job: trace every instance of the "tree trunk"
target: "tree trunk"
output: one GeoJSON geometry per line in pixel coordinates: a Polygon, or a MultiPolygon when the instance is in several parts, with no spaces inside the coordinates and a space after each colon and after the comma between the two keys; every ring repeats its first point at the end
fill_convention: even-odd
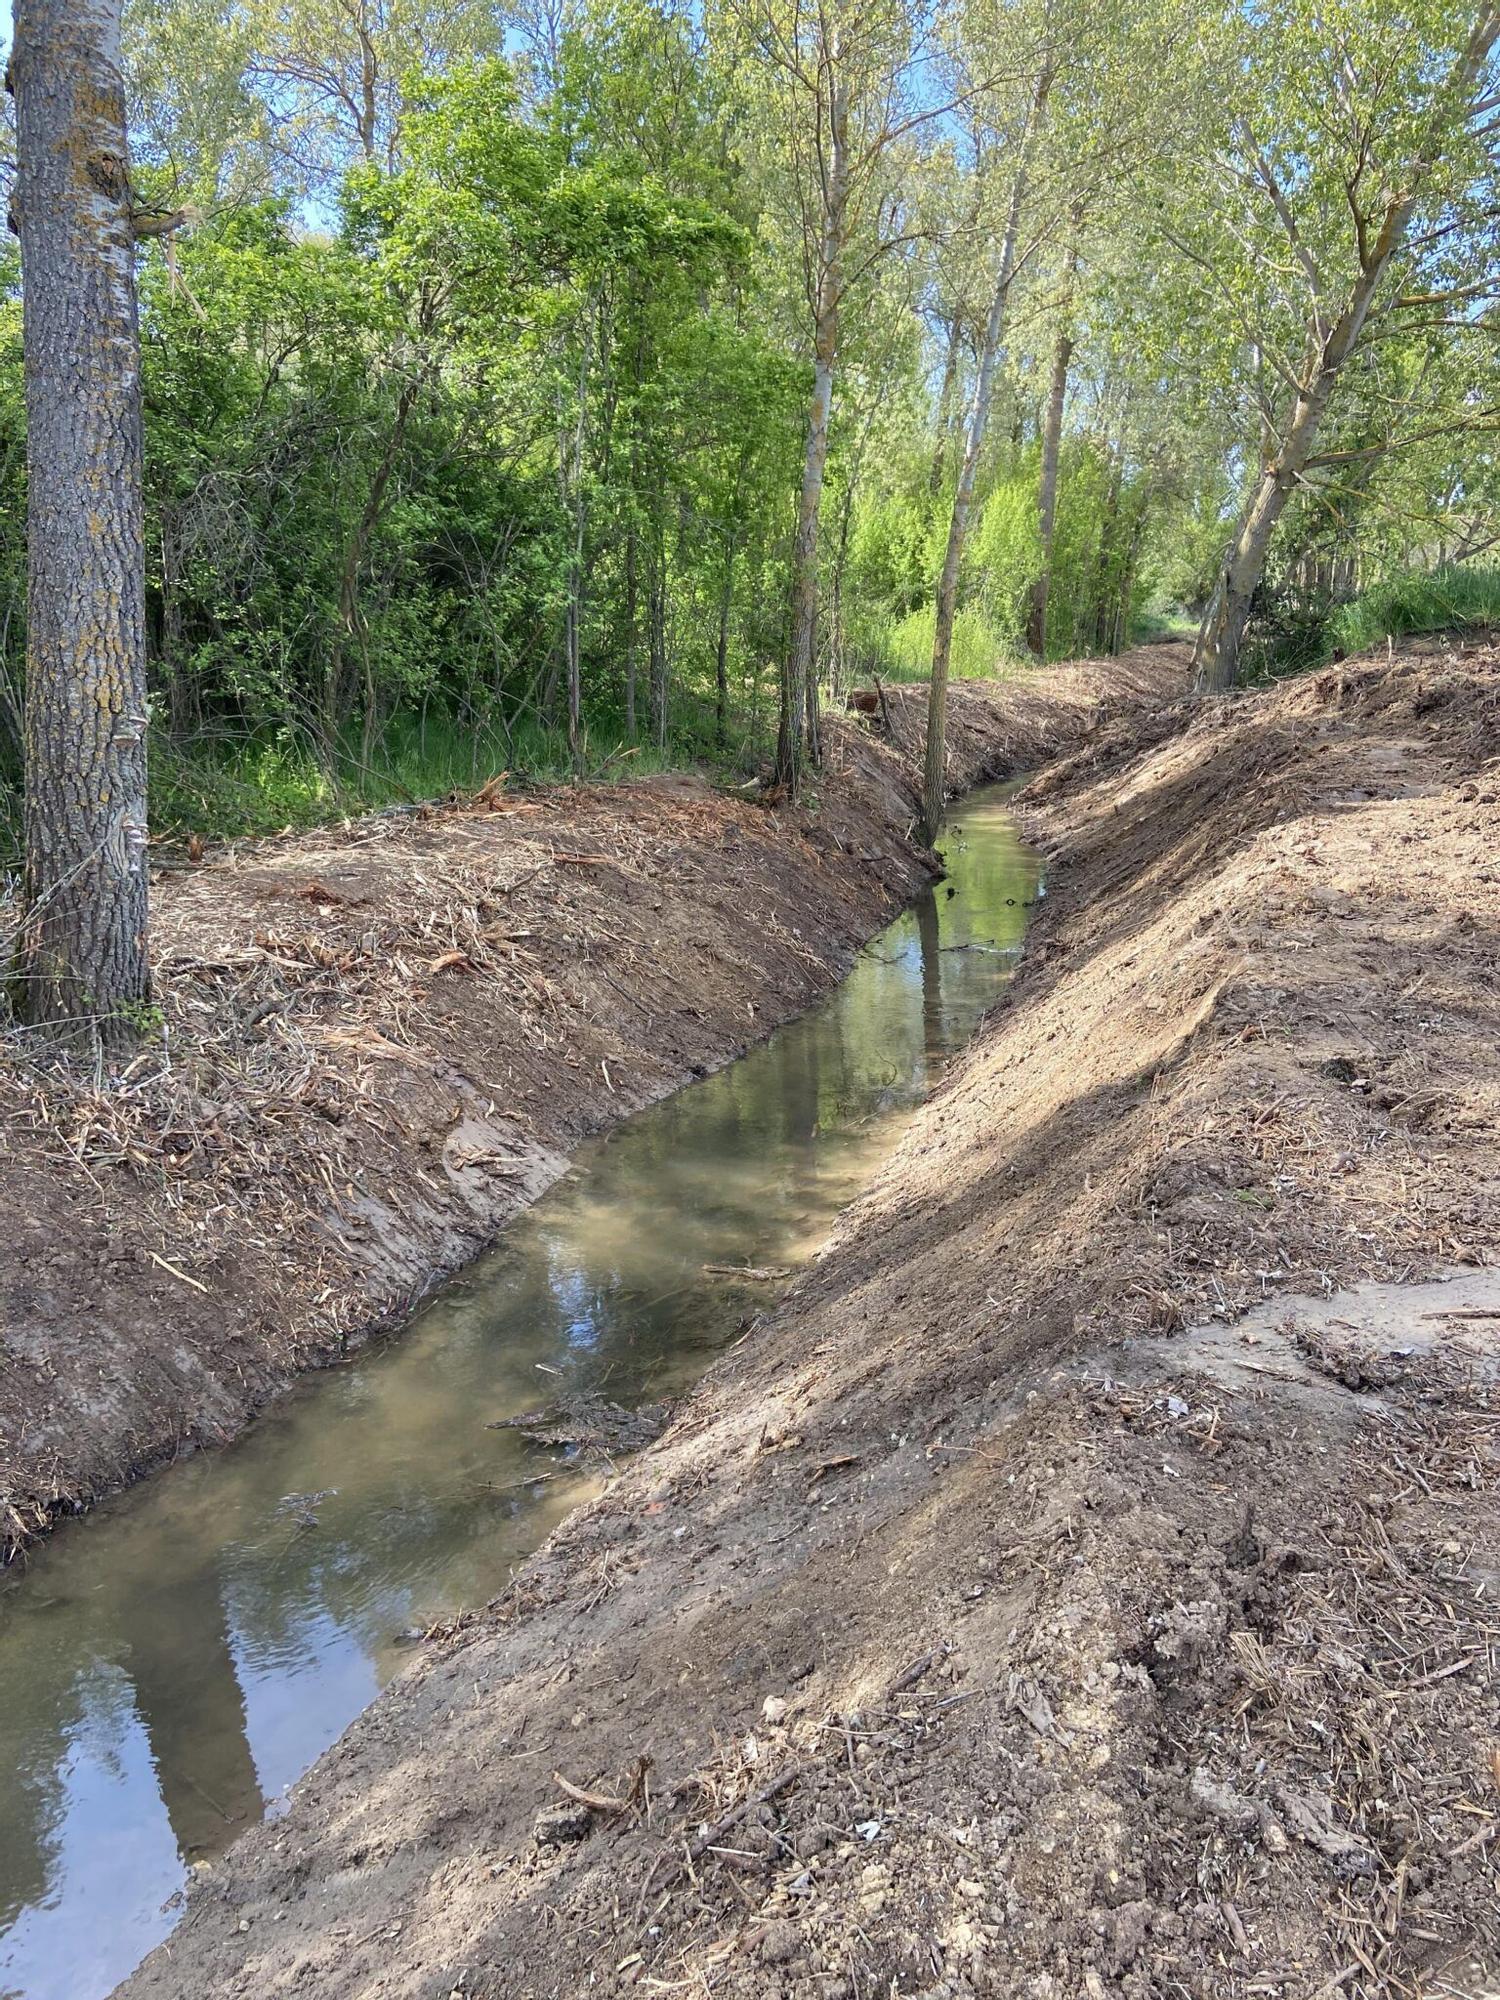
{"type": "Polygon", "coordinates": [[[843,604],[843,582],[847,561],[855,483],[851,476],[845,487],[841,508],[839,541],[833,567],[831,598],[831,632],[830,693],[836,709],[844,693],[846,684],[845,666],[846,650],[843,604]]]}
{"type": "MultiPolygon", "coordinates": [[[[775,781],[794,793],[799,785],[804,758],[804,732],[808,718],[815,723],[816,633],[818,610],[817,545],[819,514],[826,462],[837,335],[837,312],[821,315],[816,337],[814,387],[807,432],[797,530],[793,549],[791,638],[783,669],[775,781]]],[[[808,742],[805,753],[816,760],[816,745],[808,742]]]]}
{"type": "Polygon", "coordinates": [[[1094,645],[1106,651],[1113,651],[1113,591],[1117,536],[1122,495],[1127,434],[1123,423],[1119,443],[1111,451],[1111,468],[1102,514],[1091,609],[1094,645]]]}
{"type": "Polygon", "coordinates": [[[1150,497],[1148,489],[1138,497],[1119,583],[1110,650],[1116,656],[1123,651],[1128,639],[1135,578],[1150,507],[1150,497]]]}
{"type": "Polygon", "coordinates": [[[666,565],[665,543],[659,520],[656,525],[656,541],[648,584],[648,602],[651,722],[653,738],[659,748],[665,748],[668,728],[668,666],[665,629],[666,565]]]}
{"type": "Polygon", "coordinates": [[[923,828],[928,843],[934,842],[942,822],[945,794],[947,698],[952,637],[956,615],[959,578],[977,469],[985,438],[998,355],[1002,343],[1021,215],[1028,185],[1031,144],[1046,103],[1050,78],[1044,76],[1034,97],[1022,143],[1010,201],[995,288],[987,321],[937,596],[924,763],[923,828]]]}
{"type": "Polygon", "coordinates": [[[848,87],[840,84],[833,91],[830,120],[831,160],[824,210],[814,336],[814,384],[807,428],[797,530],[793,548],[791,641],[783,665],[775,780],[794,795],[799,785],[805,755],[815,766],[820,760],[816,659],[818,604],[817,548],[819,515],[828,448],[828,433],[838,342],[844,240],[848,225],[848,87]]]}
{"type": "Polygon", "coordinates": [[[428,370],[424,369],[402,384],[392,425],[364,505],[346,547],[340,578],[339,613],[325,675],[324,702],[324,734],[329,771],[337,771],[337,746],[345,694],[345,646],[351,638],[360,644],[365,692],[362,741],[366,758],[374,736],[376,687],[360,599],[360,578],[370,541],[383,515],[387,490],[399,456],[409,418],[428,370]]]}
{"type": "Polygon", "coordinates": [[[1031,590],[1027,638],[1028,649],[1037,659],[1045,659],[1055,525],[1061,438],[1069,368],[1074,345],[1072,300],[1078,265],[1078,235],[1082,218],[1075,208],[1073,228],[1065,264],[1062,316],[1056,337],[1042,437],[1042,452],[1038,504],[1040,568],[1031,590]]]}
{"type": "Polygon", "coordinates": [[[952,405],[957,381],[962,339],[962,315],[956,307],[950,324],[944,369],[937,409],[937,439],[930,468],[928,483],[930,495],[934,497],[941,491],[947,461],[952,405]]]}
{"type": "Polygon", "coordinates": [[[583,521],[580,503],[574,549],[569,565],[566,634],[567,741],[571,768],[575,777],[581,776],[584,768],[581,726],[581,695],[582,555],[583,521]]]}
{"type": "Polygon", "coordinates": [[[625,565],[626,666],[624,707],[625,732],[628,743],[635,744],[638,736],[637,711],[637,640],[638,636],[637,529],[633,513],[627,534],[625,565]]]}
{"type": "Polygon", "coordinates": [[[373,162],[376,152],[377,122],[377,103],[376,90],[378,71],[376,49],[362,5],[353,21],[360,51],[360,100],[357,118],[360,143],[366,159],[373,162]]]}
{"type": "Polygon", "coordinates": [[[716,657],[715,688],[715,739],[717,747],[722,751],[727,741],[728,677],[728,637],[733,598],[735,544],[732,534],[726,538],[723,585],[720,598],[716,657]]]}
{"type": "Polygon", "coordinates": [[[1195,654],[1198,692],[1225,692],[1235,686],[1244,634],[1254,596],[1262,578],[1275,528],[1305,468],[1333,383],[1334,373],[1320,369],[1311,388],[1299,396],[1297,408],[1283,444],[1260,474],[1240,519],[1200,627],[1195,654]]]}
{"type": "Polygon", "coordinates": [[[572,448],[571,482],[564,472],[564,490],[570,483],[573,520],[567,587],[568,597],[566,625],[567,737],[571,769],[576,778],[582,775],[584,766],[581,724],[581,662],[584,562],[587,531],[587,500],[584,476],[588,413],[588,376],[591,346],[585,337],[579,365],[576,417],[572,448]]]}
{"type": "Polygon", "coordinates": [[[19,153],[14,202],[24,271],[23,330],[28,431],[28,612],[25,815],[26,861],[18,970],[20,1011],[36,1023],[84,1023],[112,1046],[138,1034],[149,991],[147,944],[146,690],[140,357],[120,50],[121,0],[16,0],[12,65],[19,153]]]}

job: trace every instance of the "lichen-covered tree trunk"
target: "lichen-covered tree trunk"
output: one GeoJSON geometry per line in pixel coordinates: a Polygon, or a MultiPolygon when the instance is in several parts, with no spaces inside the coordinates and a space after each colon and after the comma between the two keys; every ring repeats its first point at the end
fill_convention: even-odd
{"type": "Polygon", "coordinates": [[[24,904],[17,972],[20,1011],[32,1023],[79,1024],[114,1045],[137,1030],[149,992],[147,944],[146,710],[140,356],[120,48],[121,0],[15,0],[13,64],[18,160],[14,199],[24,278],[23,325],[28,436],[28,604],[24,904]]]}

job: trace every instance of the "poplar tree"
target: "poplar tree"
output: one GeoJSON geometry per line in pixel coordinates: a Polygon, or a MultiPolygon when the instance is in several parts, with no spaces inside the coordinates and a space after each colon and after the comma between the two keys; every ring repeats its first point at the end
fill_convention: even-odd
{"type": "Polygon", "coordinates": [[[132,199],[121,63],[121,0],[16,0],[11,74],[16,110],[17,170],[12,212],[21,243],[28,483],[27,639],[25,725],[25,865],[17,981],[20,1013],[28,1022],[93,1031],[106,1045],[128,1040],[140,1025],[150,986],[147,946],[146,691],[140,372],[132,199]]]}

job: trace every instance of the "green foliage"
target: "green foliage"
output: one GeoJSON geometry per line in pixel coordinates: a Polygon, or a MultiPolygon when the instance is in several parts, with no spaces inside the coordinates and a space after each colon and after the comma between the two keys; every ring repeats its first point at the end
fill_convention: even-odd
{"type": "MultiPolygon", "coordinates": [[[[981,607],[971,605],[960,608],[955,620],[949,674],[955,678],[979,678],[1003,675],[1017,663],[1017,653],[1008,635],[991,624],[981,607]]],[[[881,636],[877,666],[888,678],[899,681],[926,680],[930,674],[934,639],[935,609],[930,603],[893,624],[881,636]]]]}
{"type": "Polygon", "coordinates": [[[1475,564],[1443,566],[1435,570],[1393,572],[1346,601],[1306,600],[1296,594],[1268,600],[1262,611],[1249,661],[1251,678],[1262,682],[1304,672],[1411,636],[1500,627],[1500,567],[1475,564]]]}
{"type": "MultiPolygon", "coordinates": [[[[620,7],[601,36],[567,35],[548,102],[528,105],[511,66],[493,57],[427,71],[399,103],[400,153],[387,165],[357,149],[319,228],[280,197],[232,205],[141,256],[149,645],[155,744],[152,808],[160,826],[262,831],[446,789],[504,767],[557,770],[571,643],[580,661],[585,766],[634,741],[639,754],[742,758],[766,739],[805,373],[764,325],[749,200],[724,146],[711,83],[687,16],[620,7]]],[[[23,663],[22,404],[14,303],[0,310],[0,681],[0,785],[19,775],[13,701],[23,663]]]]}
{"type": "Polygon", "coordinates": [[[1024,649],[1026,595],[1040,567],[1040,548],[1036,501],[1039,452],[1008,453],[982,504],[966,558],[970,581],[1004,651],[1018,657],[1024,649]]]}
{"type": "Polygon", "coordinates": [[[1334,612],[1327,623],[1330,645],[1347,655],[1365,650],[1386,638],[1486,627],[1500,628],[1500,567],[1474,565],[1395,575],[1377,584],[1334,612]]]}
{"type": "MultiPolygon", "coordinates": [[[[183,228],[140,252],[154,817],[162,829],[263,832],[481,782],[494,771],[566,771],[569,671],[580,684],[580,766],[607,774],[677,757],[752,768],[774,735],[811,376],[806,329],[817,262],[828,65],[801,74],[787,52],[827,23],[769,0],[736,9],[610,0],[501,18],[485,0],[396,0],[376,10],[312,0],[130,0],[133,173],[146,198],[191,209],[183,228]]],[[[1299,208],[1298,240],[1335,294],[1347,264],[1353,209],[1409,155],[1442,48],[1468,29],[1456,0],[1375,20],[1354,0],[1317,19],[1295,0],[1258,8],[942,8],[940,17],[876,0],[850,14],[838,59],[858,103],[828,464],[819,526],[817,663],[832,694],[871,671],[923,678],[988,280],[1038,48],[1054,35],[1059,55],[962,569],[952,671],[982,675],[1020,663],[1042,554],[1038,507],[1044,408],[1060,332],[1071,342],[1046,630],[1049,657],[1115,650],[1143,630],[1191,630],[1304,352],[1310,278],[1265,179],[1299,208]],[[931,124],[910,61],[928,28],[972,93],[931,124]],[[1383,135],[1368,167],[1346,156],[1367,126],[1383,135]]],[[[1487,573],[1460,560],[1500,540],[1500,473],[1494,453],[1493,202],[1473,199],[1478,156],[1461,133],[1423,197],[1421,243],[1382,292],[1381,336],[1356,355],[1281,527],[1253,628],[1262,659],[1307,658],[1492,610],[1487,573]]],[[[0,853],[14,854],[24,647],[24,427],[17,260],[0,252],[0,853]]]]}

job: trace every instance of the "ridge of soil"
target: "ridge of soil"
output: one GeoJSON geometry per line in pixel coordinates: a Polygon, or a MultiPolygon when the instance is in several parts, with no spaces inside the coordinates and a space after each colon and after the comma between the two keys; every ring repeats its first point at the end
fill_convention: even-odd
{"type": "Polygon", "coordinates": [[[1345,2000],[1495,1993],[1500,1975],[1500,1617],[1497,1223],[1500,1219],[1500,648],[1413,648],[1268,691],[1112,726],[1021,798],[1056,865],[1022,970],[1004,1004],[814,1265],[602,1498],[575,1513],[487,1610],[457,1621],[191,1895],[183,1923],[121,1995],[515,2000],[678,1991],[753,2000],[873,2000],[894,1993],[1062,2000],[1345,2000]]]}
{"type": "MultiPolygon", "coordinates": [[[[281,840],[243,843],[154,887],[153,943],[164,1040],[107,1083],[31,1061],[23,1037],[0,1037],[0,1204],[8,1220],[0,1270],[0,1560],[107,1489],[186,1451],[228,1440],[297,1370],[335,1360],[412,1309],[554,1180],[581,1139],[735,1056],[836,983],[857,950],[933,872],[933,858],[912,844],[923,690],[891,691],[891,741],[837,718],[810,810],[756,803],[689,776],[523,792],[491,784],[474,796],[281,840]]],[[[949,769],[954,790],[1031,767],[1083,739],[1116,707],[1156,704],[1181,689],[1187,655],[1169,648],[953,688],[949,769]]]]}

